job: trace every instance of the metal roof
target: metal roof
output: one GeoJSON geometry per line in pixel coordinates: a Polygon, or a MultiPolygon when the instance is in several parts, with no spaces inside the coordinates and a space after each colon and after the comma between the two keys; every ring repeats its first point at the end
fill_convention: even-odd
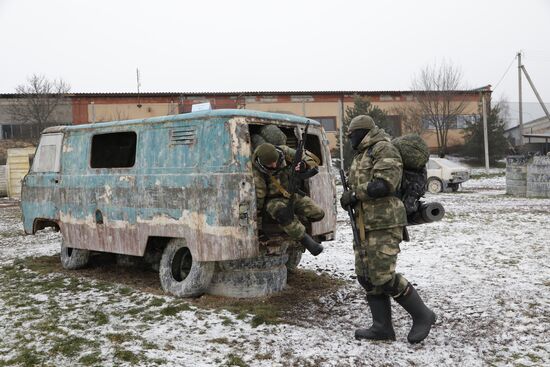
{"type": "MultiPolygon", "coordinates": [[[[303,95],[326,94],[324,95],[339,94],[349,95],[358,94],[401,94],[414,93],[410,90],[380,90],[376,91],[356,90],[342,90],[328,91],[323,91],[226,91],[214,92],[210,91],[196,92],[145,92],[141,93],[131,92],[88,92],[68,93],[67,96],[72,97],[103,97],[116,96],[139,97],[172,96],[176,97],[185,96],[244,96],[267,95],[303,95]]],[[[491,91],[491,85],[468,90],[461,90],[449,91],[455,93],[462,93],[471,94],[491,91]]],[[[11,93],[0,94],[0,98],[17,98],[23,94],[11,93]]]]}
{"type": "Polygon", "coordinates": [[[295,124],[305,125],[308,121],[314,126],[320,126],[320,122],[300,116],[286,114],[265,112],[242,109],[220,109],[218,110],[209,110],[173,115],[118,121],[103,122],[84,124],[56,126],[46,128],[43,133],[51,133],[71,130],[83,130],[93,128],[100,128],[117,126],[122,125],[134,125],[146,123],[154,124],[181,120],[196,119],[204,119],[226,117],[237,117],[242,116],[262,120],[275,120],[295,124]]]}
{"type": "Polygon", "coordinates": [[[550,133],[543,133],[535,134],[529,133],[527,134],[523,134],[524,137],[535,138],[537,138],[550,139],[550,133]]]}

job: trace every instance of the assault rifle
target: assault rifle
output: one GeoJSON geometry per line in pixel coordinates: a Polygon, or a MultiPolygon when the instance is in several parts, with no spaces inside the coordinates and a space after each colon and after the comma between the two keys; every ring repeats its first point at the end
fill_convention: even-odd
{"type": "Polygon", "coordinates": [[[296,151],[291,166],[291,171],[289,179],[289,189],[288,191],[291,195],[289,205],[294,205],[294,197],[296,193],[300,194],[304,196],[305,195],[300,188],[303,181],[304,180],[313,176],[318,173],[318,168],[316,167],[305,171],[297,170],[304,158],[305,152],[305,145],[310,122],[308,119],[303,133],[301,139],[299,139],[296,147],[296,151]]]}
{"type": "MultiPolygon", "coordinates": [[[[312,169],[308,169],[302,166],[302,162],[305,154],[305,143],[307,138],[307,134],[310,123],[308,119],[303,133],[297,144],[295,154],[290,168],[291,170],[289,180],[289,191],[290,196],[288,206],[284,209],[286,218],[294,218],[294,205],[296,194],[305,195],[300,189],[302,181],[315,175],[319,171],[316,167],[312,169]]],[[[317,256],[323,251],[323,246],[318,243],[314,240],[306,233],[300,242],[312,255],[317,256]]]]}
{"type": "MultiPolygon", "coordinates": [[[[347,207],[347,211],[350,219],[352,229],[354,240],[353,247],[354,249],[358,249],[360,245],[360,240],[355,219],[354,211],[351,205],[347,207]]],[[[344,192],[346,192],[350,190],[348,183],[346,179],[345,173],[343,169],[340,169],[340,176],[344,192]]]]}

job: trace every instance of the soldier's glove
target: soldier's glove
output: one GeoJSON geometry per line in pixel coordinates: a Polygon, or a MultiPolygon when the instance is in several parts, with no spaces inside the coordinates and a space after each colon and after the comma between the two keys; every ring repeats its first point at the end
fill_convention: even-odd
{"type": "Polygon", "coordinates": [[[293,208],[290,206],[285,206],[276,210],[274,214],[274,219],[282,226],[286,226],[290,224],[294,219],[294,215],[293,208]]]}
{"type": "Polygon", "coordinates": [[[367,193],[369,197],[374,198],[378,198],[388,196],[390,193],[390,188],[386,181],[380,178],[375,178],[373,181],[368,183],[367,189],[367,193]]]}
{"type": "Polygon", "coordinates": [[[310,178],[316,175],[319,171],[317,167],[315,167],[313,168],[304,170],[304,171],[299,173],[298,175],[301,180],[305,180],[310,178]]]}
{"type": "Polygon", "coordinates": [[[303,160],[296,165],[295,170],[300,173],[303,173],[307,171],[308,169],[307,163],[303,160]]]}
{"type": "Polygon", "coordinates": [[[343,209],[347,210],[349,206],[355,206],[355,205],[358,201],[354,191],[350,190],[343,193],[340,199],[340,203],[343,209]]]}

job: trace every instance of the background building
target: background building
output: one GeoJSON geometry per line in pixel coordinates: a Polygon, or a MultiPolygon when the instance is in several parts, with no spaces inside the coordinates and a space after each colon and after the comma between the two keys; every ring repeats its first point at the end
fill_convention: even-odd
{"type": "MultiPolygon", "coordinates": [[[[268,112],[285,113],[309,117],[319,121],[325,128],[332,148],[336,150],[336,137],[346,109],[354,105],[354,96],[367,97],[371,103],[385,111],[390,117],[392,133],[396,136],[408,132],[398,111],[404,107],[416,104],[412,91],[321,91],[299,92],[260,92],[186,93],[76,93],[68,95],[73,124],[79,124],[128,119],[141,118],[190,112],[193,104],[209,102],[213,109],[232,108],[244,108],[268,112]]],[[[449,131],[448,140],[448,147],[462,145],[464,141],[462,131],[467,122],[479,117],[481,109],[481,94],[485,93],[490,101],[490,85],[479,89],[453,92],[457,100],[464,101],[466,105],[463,112],[449,131]]],[[[11,128],[9,117],[2,109],[2,103],[7,103],[18,96],[11,94],[0,95],[0,123],[4,132],[11,128]]],[[[423,136],[430,148],[435,150],[437,143],[434,127],[426,126],[423,136]]],[[[5,137],[14,136],[6,133],[5,137]]]]}

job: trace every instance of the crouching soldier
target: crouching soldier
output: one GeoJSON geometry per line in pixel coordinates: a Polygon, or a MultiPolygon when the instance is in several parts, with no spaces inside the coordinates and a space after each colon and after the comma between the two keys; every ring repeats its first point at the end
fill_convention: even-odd
{"type": "Polygon", "coordinates": [[[368,303],[373,319],[373,325],[369,328],[356,330],[355,335],[356,339],[385,340],[396,340],[392,323],[390,297],[399,304],[412,316],[413,325],[408,336],[409,343],[418,343],[427,337],[437,316],[424,303],[411,283],[403,276],[395,271],[397,256],[400,251],[399,245],[403,238],[403,229],[407,224],[406,210],[400,199],[394,196],[402,177],[402,159],[399,152],[383,129],[378,128],[370,116],[360,115],[353,119],[348,127],[351,145],[356,152],[349,171],[349,182],[351,189],[341,196],[341,205],[346,209],[350,206],[354,209],[361,243],[355,251],[356,271],[358,282],[366,290],[368,303]]]}
{"type": "Polygon", "coordinates": [[[276,146],[269,143],[263,143],[256,148],[253,154],[253,171],[256,189],[258,216],[259,221],[263,216],[264,212],[276,221],[282,229],[290,238],[299,242],[315,257],[323,251],[323,247],[306,233],[305,225],[297,218],[310,222],[317,222],[324,218],[325,213],[312,199],[307,196],[294,193],[293,205],[288,206],[292,195],[288,191],[292,169],[297,170],[302,177],[310,177],[319,163],[318,159],[311,153],[304,154],[304,159],[297,167],[292,168],[292,164],[296,151],[286,145],[276,146]]]}

